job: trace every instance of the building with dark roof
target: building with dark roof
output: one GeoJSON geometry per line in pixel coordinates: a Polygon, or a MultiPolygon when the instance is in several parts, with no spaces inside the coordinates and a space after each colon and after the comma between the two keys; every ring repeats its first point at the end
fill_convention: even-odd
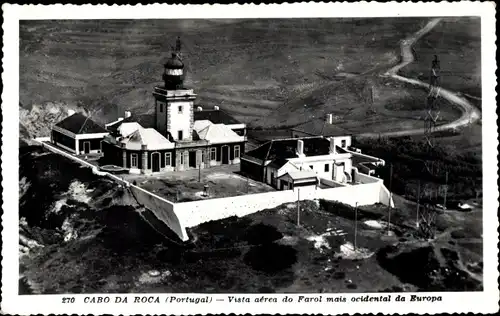
{"type": "Polygon", "coordinates": [[[122,123],[132,122],[136,122],[145,128],[154,128],[156,124],[155,123],[155,113],[138,114],[140,115],[134,114],[134,115],[129,111],[125,111],[125,117],[119,117],[116,121],[106,124],[105,127],[108,131],[113,132],[119,128],[122,123]]]}
{"type": "Polygon", "coordinates": [[[58,146],[63,148],[78,155],[85,154],[100,154],[102,150],[101,147],[101,140],[110,133],[103,127],[98,124],[88,117],[80,113],[74,113],[56,124],[52,129],[51,134],[51,142],[58,146]]]}
{"type": "Polygon", "coordinates": [[[342,184],[352,183],[354,175],[357,171],[353,169],[352,161],[353,153],[347,149],[351,143],[351,136],[328,137],[316,136],[312,137],[291,138],[272,140],[246,153],[241,159],[241,172],[251,178],[271,185],[279,189],[291,189],[300,185],[318,185],[321,180],[342,184]]]}
{"type": "Polygon", "coordinates": [[[226,112],[222,110],[217,106],[212,109],[206,110],[199,105],[194,113],[194,120],[197,121],[206,120],[210,121],[215,124],[223,124],[227,126],[233,130],[237,134],[241,136],[246,136],[246,124],[240,122],[226,112]]]}

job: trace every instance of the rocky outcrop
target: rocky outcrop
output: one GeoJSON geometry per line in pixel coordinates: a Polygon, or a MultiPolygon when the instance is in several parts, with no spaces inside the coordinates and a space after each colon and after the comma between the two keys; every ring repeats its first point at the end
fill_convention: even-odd
{"type": "Polygon", "coordinates": [[[19,118],[20,138],[29,143],[30,138],[49,136],[51,127],[58,122],[72,114],[72,111],[78,111],[88,115],[84,109],[72,106],[65,103],[55,102],[47,102],[45,103],[32,105],[30,108],[26,107],[19,107],[19,118]]]}

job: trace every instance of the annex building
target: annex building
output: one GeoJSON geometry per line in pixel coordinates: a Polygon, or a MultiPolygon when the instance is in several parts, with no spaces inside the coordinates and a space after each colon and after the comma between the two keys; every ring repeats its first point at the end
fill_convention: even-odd
{"type": "Polygon", "coordinates": [[[351,143],[351,136],[331,137],[327,138],[320,136],[315,137],[307,137],[272,140],[246,153],[241,159],[241,172],[249,177],[266,183],[280,190],[292,189],[298,186],[320,185],[321,179],[338,183],[353,183],[352,153],[347,150],[351,143]]]}
{"type": "Polygon", "coordinates": [[[104,137],[110,133],[107,130],[86,116],[80,113],[73,113],[73,114],[64,119],[53,126],[50,137],[51,138],[51,142],[64,149],[77,155],[92,154],[100,154],[102,151],[101,142],[104,137]]]}

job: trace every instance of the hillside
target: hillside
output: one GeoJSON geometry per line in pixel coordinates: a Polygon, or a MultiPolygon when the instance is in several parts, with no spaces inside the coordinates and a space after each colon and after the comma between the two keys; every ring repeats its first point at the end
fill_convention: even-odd
{"type": "Polygon", "coordinates": [[[20,294],[104,293],[239,293],[277,292],[287,293],[413,291],[482,290],[482,209],[467,212],[451,211],[439,215],[436,224],[438,236],[435,240],[419,242],[414,225],[416,206],[397,200],[398,208],[391,217],[391,236],[386,236],[387,208],[381,205],[365,206],[356,211],[359,224],[355,226],[352,207],[331,201],[301,201],[300,227],[296,221],[297,204],[290,203],[239,218],[234,217],[206,223],[189,229],[190,241],[182,243],[152,213],[136,204],[126,189],[61,156],[31,146],[22,149],[20,175],[20,221],[19,226],[20,294]],[[419,262],[411,272],[402,268],[412,262],[419,262]],[[351,250],[356,231],[358,251],[351,250]]]}
{"type": "Polygon", "coordinates": [[[481,96],[481,20],[477,17],[464,17],[460,18],[445,18],[430,32],[426,35],[414,45],[414,54],[416,58],[415,62],[402,69],[402,75],[410,77],[420,78],[428,82],[429,72],[429,67],[434,56],[437,54],[441,62],[441,85],[446,88],[461,92],[472,97],[473,100],[481,96]]]}
{"type": "Polygon", "coordinates": [[[199,95],[198,104],[207,107],[218,105],[244,121],[257,126],[295,125],[299,114],[304,120],[313,114],[319,115],[314,104],[321,104],[321,110],[325,112],[363,106],[364,77],[355,75],[372,73],[398,61],[399,40],[419,29],[426,20],[414,18],[396,18],[391,19],[309,19],[207,20],[99,20],[77,21],[20,21],[20,106],[26,110],[36,106],[43,108],[48,104],[58,104],[63,107],[86,109],[97,120],[103,122],[115,119],[127,109],[137,112],[150,112],[153,99],[151,95],[152,86],[161,83],[162,64],[168,56],[176,36],[181,35],[183,43],[183,56],[187,69],[187,84],[194,87],[199,95]],[[303,110],[305,103],[311,106],[303,110]]]}

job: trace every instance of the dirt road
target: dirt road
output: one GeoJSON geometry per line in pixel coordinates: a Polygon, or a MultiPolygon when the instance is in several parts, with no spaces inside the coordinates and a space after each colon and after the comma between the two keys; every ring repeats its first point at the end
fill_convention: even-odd
{"type": "MultiPolygon", "coordinates": [[[[405,39],[400,43],[402,60],[401,63],[393,67],[380,76],[389,77],[399,81],[422,87],[429,88],[428,84],[419,80],[398,75],[399,70],[406,66],[414,61],[414,57],[411,48],[413,44],[423,36],[429,32],[439,23],[441,19],[437,18],[431,20],[428,24],[408,38],[405,39]]],[[[452,122],[436,126],[434,131],[441,131],[453,129],[471,124],[480,119],[480,111],[459,93],[440,88],[438,94],[441,97],[460,107],[463,113],[460,118],[452,122]]],[[[423,128],[377,133],[366,133],[358,134],[357,137],[366,137],[366,138],[383,136],[388,137],[393,137],[415,135],[420,135],[425,133],[423,128]]]]}

